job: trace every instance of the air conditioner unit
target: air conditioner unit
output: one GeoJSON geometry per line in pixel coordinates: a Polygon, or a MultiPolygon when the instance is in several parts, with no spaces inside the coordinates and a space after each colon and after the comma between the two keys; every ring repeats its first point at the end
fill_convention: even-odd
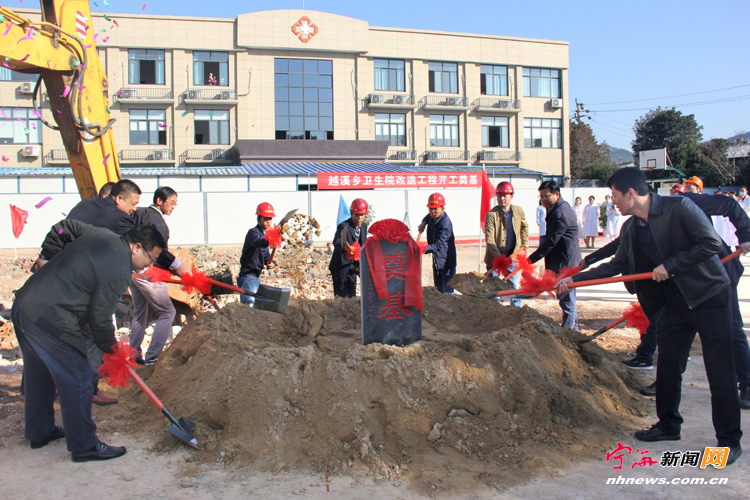
{"type": "Polygon", "coordinates": [[[397,159],[400,160],[410,160],[411,158],[411,152],[409,151],[398,151],[396,155],[397,159]]]}
{"type": "Polygon", "coordinates": [[[194,100],[199,99],[199,96],[198,91],[193,90],[189,90],[188,89],[186,98],[194,100]]]}
{"type": "Polygon", "coordinates": [[[553,108],[562,108],[563,106],[563,100],[561,99],[551,99],[550,103],[550,107],[553,108]]]}
{"type": "Polygon", "coordinates": [[[402,105],[404,102],[404,96],[397,95],[393,97],[393,104],[400,105],[402,105]]]}
{"type": "Polygon", "coordinates": [[[161,151],[154,151],[152,155],[154,161],[155,160],[156,161],[165,159],[163,156],[163,152],[161,151]]]}
{"type": "Polygon", "coordinates": [[[20,154],[25,157],[39,157],[41,153],[40,152],[40,147],[38,146],[27,146],[22,149],[20,154]]]}
{"type": "Polygon", "coordinates": [[[384,95],[371,94],[369,98],[369,103],[372,104],[378,104],[383,103],[384,99],[384,95]]]}
{"type": "Polygon", "coordinates": [[[442,151],[428,151],[427,154],[427,159],[430,160],[440,160],[442,155],[442,151]]]}
{"type": "Polygon", "coordinates": [[[19,92],[25,94],[29,94],[33,93],[35,84],[32,82],[23,82],[20,87],[19,92]]]}
{"type": "Polygon", "coordinates": [[[500,108],[506,109],[510,107],[510,101],[505,100],[501,100],[495,105],[500,108]]]}
{"type": "Polygon", "coordinates": [[[136,91],[127,89],[123,89],[118,92],[118,96],[122,99],[127,99],[136,98],[137,96],[136,91]]]}
{"type": "Polygon", "coordinates": [[[482,156],[482,160],[487,161],[494,161],[498,159],[497,156],[497,151],[489,150],[483,150],[481,156],[482,156]]]}
{"type": "Polygon", "coordinates": [[[225,91],[221,91],[220,95],[220,99],[225,100],[235,99],[234,98],[233,93],[235,92],[231,91],[227,91],[229,90],[225,91]]]}
{"type": "Polygon", "coordinates": [[[460,105],[460,101],[458,100],[461,98],[453,97],[450,97],[446,98],[445,104],[449,106],[455,106],[460,105]]]}

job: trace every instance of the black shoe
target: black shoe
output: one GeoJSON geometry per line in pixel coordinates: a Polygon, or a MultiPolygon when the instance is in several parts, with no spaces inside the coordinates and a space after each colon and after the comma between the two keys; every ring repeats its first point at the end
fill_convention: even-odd
{"type": "Polygon", "coordinates": [[[640,370],[653,370],[653,361],[647,361],[639,360],[637,357],[630,360],[624,360],[623,362],[628,368],[640,370]]]}
{"type": "Polygon", "coordinates": [[[730,465],[732,464],[741,456],[742,452],[741,446],[738,443],[738,445],[734,447],[730,447],[729,455],[727,459],[726,465],[730,465]]]}
{"type": "Polygon", "coordinates": [[[138,356],[135,360],[135,362],[139,365],[145,365],[145,363],[144,359],[140,356],[138,356]]]}
{"type": "Polygon", "coordinates": [[[654,397],[656,393],[655,387],[657,382],[653,382],[653,383],[647,386],[641,387],[639,391],[641,395],[647,396],[650,397],[654,397]]]}
{"type": "Polygon", "coordinates": [[[662,441],[674,441],[682,439],[680,434],[669,434],[657,426],[659,425],[654,425],[648,430],[643,430],[635,432],[634,437],[641,441],[651,442],[662,441]]]}
{"type": "Polygon", "coordinates": [[[31,449],[36,449],[41,448],[45,446],[51,442],[55,440],[60,439],[65,437],[65,433],[63,428],[59,426],[55,426],[54,431],[45,438],[37,440],[31,440],[30,445],[31,449]]]}
{"type": "Polygon", "coordinates": [[[741,409],[750,409],[750,386],[741,383],[739,394],[739,402],[741,409]]]}
{"type": "Polygon", "coordinates": [[[146,359],[143,364],[146,365],[146,366],[155,364],[158,360],[158,358],[154,357],[155,358],[146,359]]]}
{"type": "Polygon", "coordinates": [[[126,454],[126,447],[112,447],[100,441],[91,449],[86,451],[72,453],[72,458],[73,462],[84,462],[97,460],[97,461],[113,459],[122,456],[126,454]]]}

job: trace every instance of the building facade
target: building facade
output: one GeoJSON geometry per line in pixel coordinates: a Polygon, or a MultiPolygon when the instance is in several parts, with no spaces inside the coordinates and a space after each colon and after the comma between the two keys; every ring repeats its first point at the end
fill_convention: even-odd
{"type": "MultiPolygon", "coordinates": [[[[99,35],[98,52],[109,81],[108,99],[121,166],[142,168],[238,164],[231,147],[239,141],[381,140],[389,144],[384,162],[407,166],[502,166],[529,169],[559,180],[569,177],[568,82],[568,42],[371,26],[365,21],[317,11],[281,10],[241,14],[236,19],[114,14],[106,16],[93,14],[92,28],[99,35]]],[[[44,127],[31,110],[31,78],[0,67],[0,149],[4,167],[63,167],[69,163],[59,133],[44,127]]],[[[43,102],[42,112],[46,120],[53,121],[48,102],[43,102]]],[[[39,19],[39,11],[19,9],[20,14],[39,19]]]]}

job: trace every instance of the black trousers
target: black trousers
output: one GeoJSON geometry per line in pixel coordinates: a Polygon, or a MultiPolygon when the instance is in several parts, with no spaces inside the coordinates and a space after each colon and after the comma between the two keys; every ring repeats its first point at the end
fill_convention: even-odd
{"type": "Polygon", "coordinates": [[[695,331],[700,335],[706,372],[711,393],[712,419],[719,447],[739,445],[742,434],[739,402],[735,374],[732,346],[732,312],[729,286],[697,307],[690,309],[678,293],[670,293],[660,322],[658,345],[660,354],[657,368],[656,391],[656,407],[659,420],[657,425],[665,431],[672,434],[679,433],[683,419],[679,412],[681,393],[682,373],[689,354],[695,331]]]}
{"type": "Polygon", "coordinates": [[[357,275],[353,273],[349,273],[342,279],[333,279],[334,297],[351,298],[356,297],[357,275]]]}

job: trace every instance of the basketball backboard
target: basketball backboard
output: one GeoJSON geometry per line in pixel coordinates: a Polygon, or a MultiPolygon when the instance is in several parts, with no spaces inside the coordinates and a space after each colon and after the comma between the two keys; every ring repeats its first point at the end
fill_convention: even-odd
{"type": "Polygon", "coordinates": [[[665,147],[661,149],[642,151],[639,154],[639,168],[643,170],[646,169],[648,170],[667,169],[667,151],[665,147]]]}

